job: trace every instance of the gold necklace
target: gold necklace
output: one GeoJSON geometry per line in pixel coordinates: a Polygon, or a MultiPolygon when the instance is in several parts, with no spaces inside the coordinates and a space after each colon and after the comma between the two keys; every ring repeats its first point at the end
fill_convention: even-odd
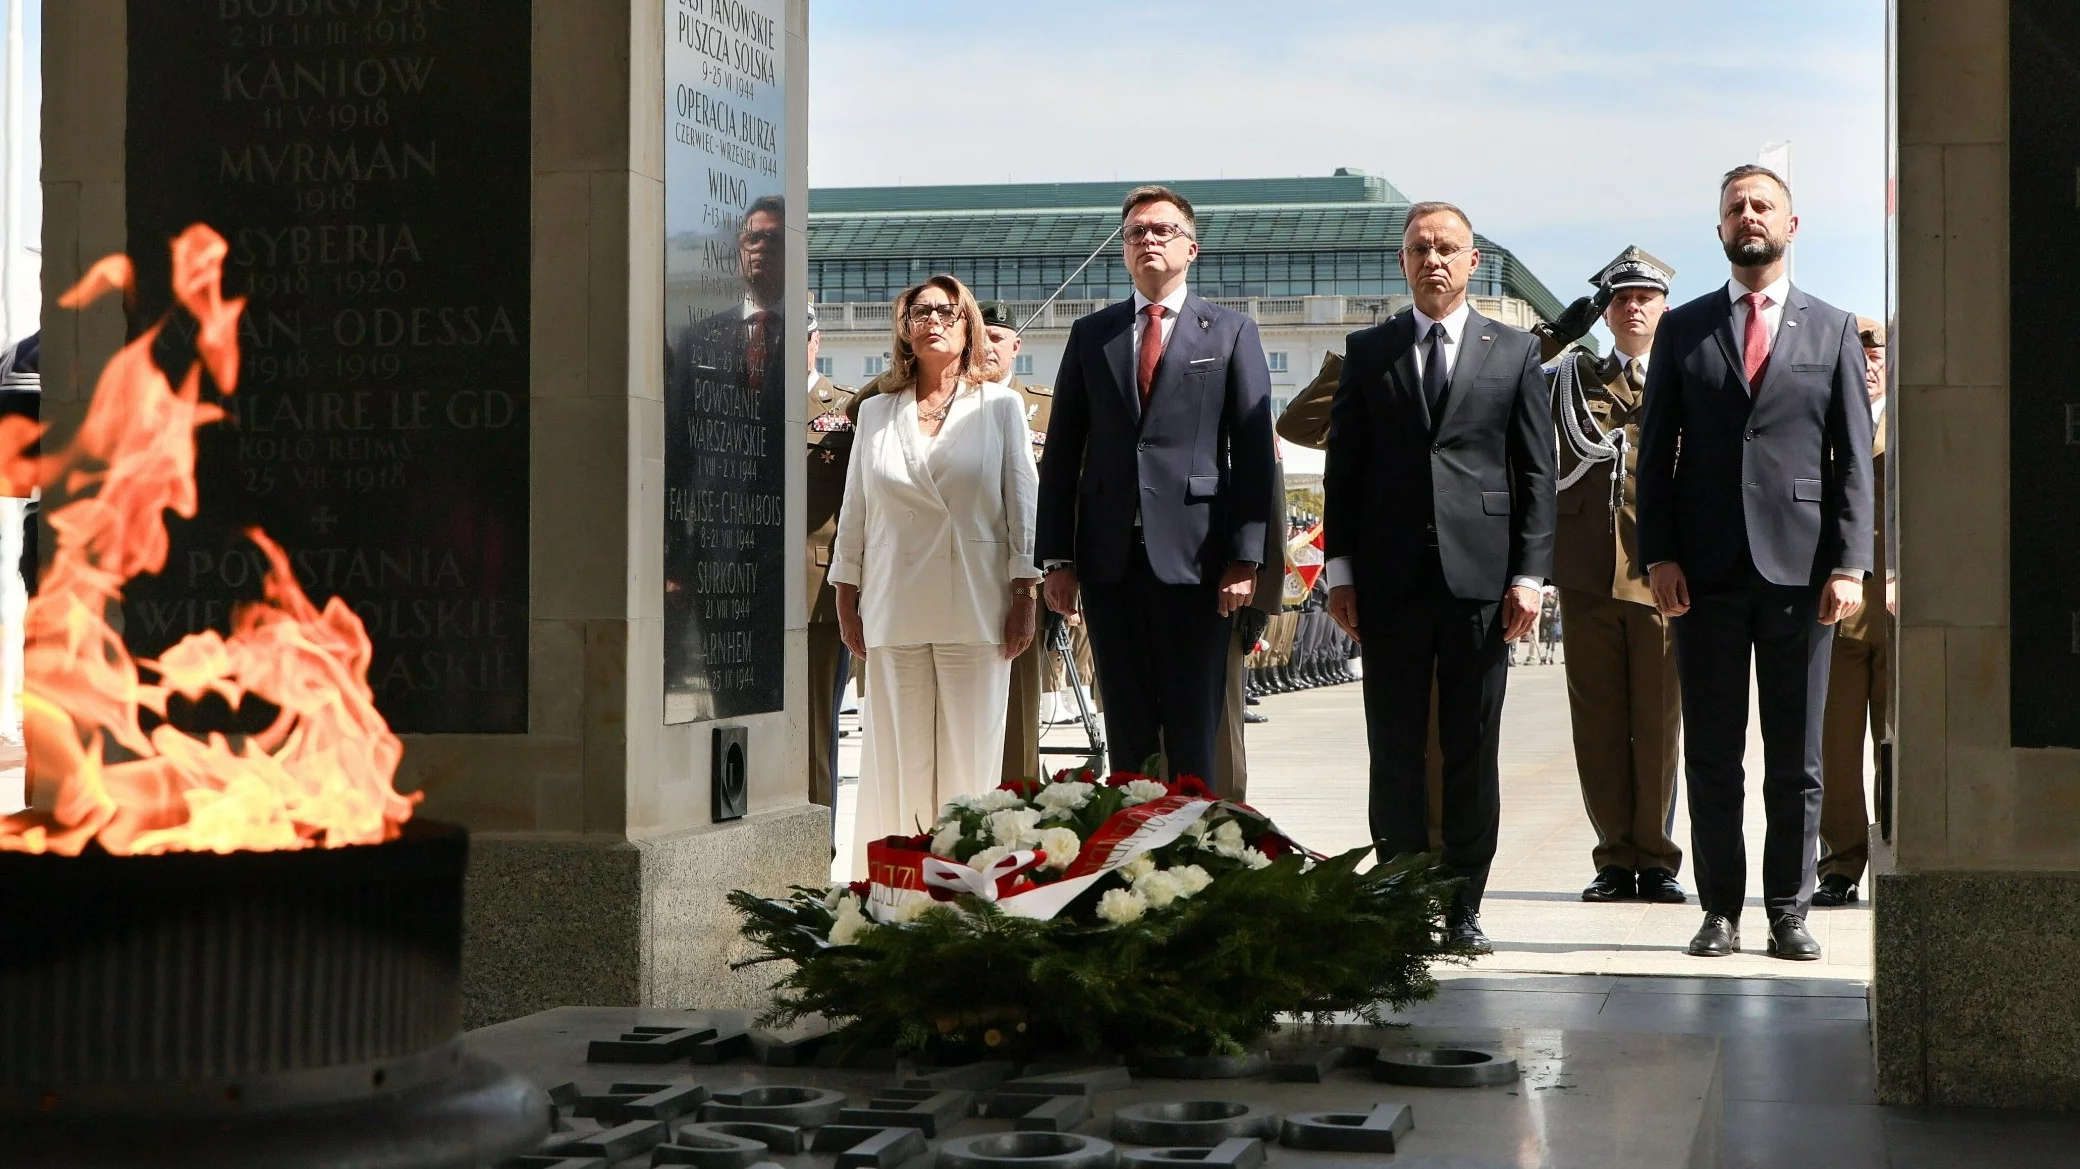
{"type": "Polygon", "coordinates": [[[943,421],[948,415],[954,399],[958,396],[959,387],[957,383],[954,392],[949,394],[944,404],[935,410],[927,411],[924,407],[924,402],[921,395],[919,399],[919,416],[922,421],[943,421]]]}

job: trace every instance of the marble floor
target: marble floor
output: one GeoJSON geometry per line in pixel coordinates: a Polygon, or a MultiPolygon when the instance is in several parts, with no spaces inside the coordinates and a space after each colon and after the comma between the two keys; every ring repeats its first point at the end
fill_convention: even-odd
{"type": "Polygon", "coordinates": [[[1876,1101],[1864,983],[1840,978],[1758,978],[1494,973],[1472,970],[1444,972],[1438,997],[1401,1015],[1401,1021],[1433,1030],[1460,1026],[1471,1030],[1540,1028],[1713,1036],[1721,1043],[1723,1098],[1723,1169],[2030,1169],[2080,1165],[2080,1115],[1882,1107],[1876,1101]]]}

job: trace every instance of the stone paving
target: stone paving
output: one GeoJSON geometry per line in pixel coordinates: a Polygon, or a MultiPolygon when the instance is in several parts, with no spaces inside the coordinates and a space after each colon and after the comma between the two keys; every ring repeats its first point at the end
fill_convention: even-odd
{"type": "MultiPolygon", "coordinates": [[[[1750,872],[1748,908],[1743,916],[1743,953],[1720,959],[1698,959],[1681,952],[1702,918],[1693,898],[1689,905],[1587,904],[1578,895],[1593,874],[1589,856],[1594,839],[1581,800],[1573,763],[1563,667],[1528,665],[1512,669],[1502,731],[1502,823],[1498,854],[1482,914],[1497,953],[1478,960],[1467,973],[1698,975],[1868,981],[1871,969],[1870,903],[1814,911],[1809,924],[1825,955],[1819,962],[1795,963],[1769,958],[1763,951],[1767,931],[1758,886],[1763,827],[1759,794],[1761,747],[1755,720],[1751,719],[1747,820],[1750,872]]],[[[1272,720],[1249,728],[1250,801],[1298,840],[1319,851],[1338,852],[1366,843],[1366,760],[1360,686],[1346,685],[1266,697],[1259,708],[1272,720]]],[[[840,791],[837,873],[850,871],[850,811],[857,783],[847,782],[840,791]]],[[[857,776],[859,742],[856,719],[846,716],[840,773],[857,776]]],[[[1679,798],[1675,839],[1688,845],[1687,801],[1679,798]]],[[[1052,732],[1048,741],[1080,742],[1081,733],[1065,726],[1052,732]]]]}

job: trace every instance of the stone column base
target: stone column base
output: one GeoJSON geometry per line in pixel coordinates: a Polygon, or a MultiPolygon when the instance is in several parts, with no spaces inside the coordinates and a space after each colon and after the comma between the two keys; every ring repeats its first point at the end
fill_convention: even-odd
{"type": "Polygon", "coordinates": [[[1969,871],[1900,872],[1873,832],[1874,975],[1871,1001],[1879,1101],[1884,1104],[2080,1110],[2080,982],[2080,936],[2070,925],[2080,919],[2080,873],[1969,871]]]}
{"type": "Polygon", "coordinates": [[[643,840],[489,833],[472,836],[466,906],[463,970],[464,1026],[474,1028],[563,1005],[679,1007],[756,1009],[764,1005],[777,970],[772,964],[732,972],[728,964],[746,953],[725,895],[734,888],[777,895],[793,884],[826,885],[830,867],[830,809],[806,804],[733,822],[643,840]]]}

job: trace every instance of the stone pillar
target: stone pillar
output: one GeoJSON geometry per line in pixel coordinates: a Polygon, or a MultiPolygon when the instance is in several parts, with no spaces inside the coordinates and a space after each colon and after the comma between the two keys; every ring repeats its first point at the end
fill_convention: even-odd
{"type": "Polygon", "coordinates": [[[1895,798],[1889,843],[1874,837],[1875,966],[1872,1014],[1883,1103],[2042,1108],[2080,1108],[2080,998],[2073,994],[2080,958],[2080,732],[2080,704],[2072,687],[2079,580],[2059,549],[2073,543],[2068,517],[2080,476],[2061,398],[2080,400],[2054,371],[2076,308],[2066,273],[2080,246],[2072,217],[2074,148],[2014,136],[2032,116],[2045,125],[2070,125],[2074,101],[2051,68],[2023,69],[2052,42],[2069,54],[2080,35],[2062,7],[2016,1],[1996,0],[1895,0],[1898,294],[1893,338],[1898,606],[1895,798]]]}
{"type": "MultiPolygon", "coordinates": [[[[665,57],[668,19],[703,0],[532,0],[531,25],[512,38],[531,45],[525,157],[508,160],[532,211],[510,242],[527,257],[523,325],[527,424],[523,607],[525,704],[494,729],[470,729],[467,710],[428,733],[408,733],[399,789],[426,794],[419,815],[463,823],[474,833],[464,974],[470,1027],[562,1004],[743,1007],[763,998],[762,971],[730,972],[739,944],[724,894],[737,886],[772,892],[828,878],[828,810],[805,802],[802,460],[785,460],[786,524],[759,537],[784,543],[786,569],[754,598],[758,611],[781,614],[775,652],[760,667],[782,672],[784,707],[729,720],[748,731],[748,816],[716,823],[709,790],[712,723],[666,724],[664,688],[665,509],[665,57]]],[[[120,311],[60,312],[54,300],[97,256],[125,250],[140,184],[134,142],[126,165],[128,13],[126,0],[72,0],[45,7],[46,397],[61,426],[125,334],[120,311]]],[[[807,1],[767,4],[784,22],[785,125],[781,137],[788,312],[805,304],[807,1]]],[[[200,36],[304,37],[298,0],[214,0],[192,4],[200,36]]],[[[484,25],[429,49],[375,49],[352,40],[382,30],[347,30],[341,57],[432,54],[432,83],[498,67],[469,53],[484,25]]],[[[786,330],[787,422],[795,435],[803,424],[802,341],[798,325],[786,330]]],[[[424,134],[443,136],[440,182],[467,157],[472,124],[458,115],[424,134]]],[[[494,20],[529,6],[448,2],[440,19],[494,20]]],[[[191,116],[234,126],[273,114],[201,101],[191,116]]],[[[385,221],[410,222],[419,208],[409,187],[385,196],[385,221]]],[[[407,491],[333,505],[410,510],[407,491]]],[[[324,141],[371,151],[381,131],[324,141]]],[[[219,228],[232,235],[244,204],[225,203],[219,228]]],[[[217,145],[206,158],[172,160],[218,175],[217,145]]],[[[420,232],[427,266],[444,262],[429,230],[420,232]]],[[[218,217],[205,183],[196,197],[201,219],[218,217]]],[[[312,352],[329,360],[341,345],[327,341],[312,352]]],[[[316,600],[333,590],[305,581],[316,600]]]]}

